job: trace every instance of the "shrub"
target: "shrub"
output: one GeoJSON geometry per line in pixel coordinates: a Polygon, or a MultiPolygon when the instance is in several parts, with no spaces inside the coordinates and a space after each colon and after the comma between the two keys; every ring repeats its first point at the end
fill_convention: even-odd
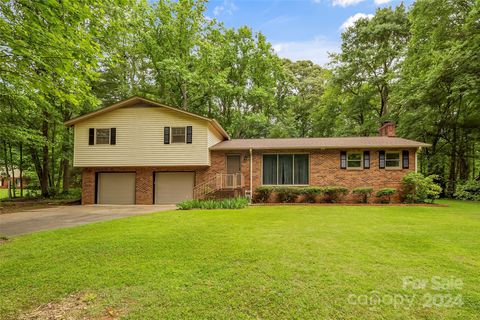
{"type": "Polygon", "coordinates": [[[376,196],[378,198],[380,198],[380,202],[383,203],[390,203],[391,201],[391,197],[396,191],[396,189],[392,188],[384,188],[377,191],[376,196]]]}
{"type": "Polygon", "coordinates": [[[255,189],[255,192],[253,197],[253,201],[257,203],[262,203],[267,202],[274,189],[274,187],[272,186],[260,186],[255,189]]]}
{"type": "Polygon", "coordinates": [[[457,186],[457,189],[454,195],[454,197],[461,200],[465,200],[480,201],[480,181],[472,180],[471,180],[457,186]]]}
{"type": "Polygon", "coordinates": [[[310,203],[315,203],[316,201],[316,197],[322,193],[322,189],[319,187],[304,187],[299,189],[299,195],[301,195],[304,197],[304,201],[310,203]]]}
{"type": "Polygon", "coordinates": [[[294,202],[295,200],[298,196],[300,192],[300,189],[295,187],[276,187],[274,190],[278,197],[279,201],[283,203],[287,203],[294,202]]]}
{"type": "Polygon", "coordinates": [[[352,193],[356,195],[360,198],[360,202],[364,203],[368,203],[368,200],[371,195],[373,192],[373,188],[367,187],[359,187],[361,188],[356,188],[352,190],[352,193]]]}
{"type": "Polygon", "coordinates": [[[240,197],[238,198],[229,198],[217,200],[212,199],[200,200],[195,199],[193,200],[187,200],[177,204],[177,206],[180,210],[203,209],[240,209],[246,207],[249,202],[248,198],[240,197]]]}
{"type": "Polygon", "coordinates": [[[343,196],[347,195],[349,191],[348,190],[347,188],[338,186],[329,186],[325,187],[322,187],[321,190],[322,193],[325,197],[325,201],[329,203],[333,203],[337,202],[341,200],[343,196]]]}
{"type": "Polygon", "coordinates": [[[405,175],[402,180],[403,188],[403,194],[406,202],[413,203],[421,203],[428,202],[433,203],[434,200],[438,198],[442,190],[442,188],[433,181],[437,176],[432,175],[425,177],[420,173],[411,172],[405,175]]]}

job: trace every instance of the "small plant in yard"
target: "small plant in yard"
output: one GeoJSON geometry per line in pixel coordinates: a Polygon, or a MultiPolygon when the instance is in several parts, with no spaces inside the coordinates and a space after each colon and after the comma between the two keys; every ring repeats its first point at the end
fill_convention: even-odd
{"type": "Polygon", "coordinates": [[[391,201],[391,196],[396,193],[396,189],[394,188],[385,188],[378,190],[376,194],[376,197],[379,198],[381,203],[390,203],[391,201]]]}
{"type": "Polygon", "coordinates": [[[299,188],[291,187],[276,187],[274,191],[277,195],[280,202],[284,203],[288,203],[295,202],[295,201],[299,194],[300,190],[299,188]]]}
{"type": "Polygon", "coordinates": [[[361,188],[356,188],[352,190],[352,193],[358,196],[359,199],[361,203],[368,203],[368,200],[371,195],[373,192],[373,188],[369,187],[359,187],[361,188]]]}
{"type": "Polygon", "coordinates": [[[322,193],[325,197],[325,201],[328,203],[335,203],[340,201],[344,196],[348,194],[349,190],[347,188],[338,186],[327,186],[327,187],[320,188],[322,193]]]}
{"type": "Polygon", "coordinates": [[[197,199],[192,200],[188,200],[178,203],[177,206],[180,210],[203,209],[240,209],[246,207],[249,203],[249,199],[242,197],[238,197],[238,198],[214,199],[197,200],[197,199]]]}
{"type": "Polygon", "coordinates": [[[270,186],[262,186],[256,188],[253,198],[253,201],[256,203],[262,203],[267,202],[274,189],[274,187],[270,186]]]}
{"type": "Polygon", "coordinates": [[[402,180],[403,188],[403,192],[406,202],[413,203],[421,203],[428,202],[433,203],[434,200],[438,198],[442,190],[442,188],[433,181],[438,176],[432,175],[426,177],[419,173],[412,172],[405,175],[402,180]]]}
{"type": "Polygon", "coordinates": [[[299,189],[299,195],[301,195],[304,197],[304,201],[308,203],[315,203],[316,201],[317,196],[321,194],[322,193],[322,189],[319,187],[306,187],[299,189]]]}
{"type": "Polygon", "coordinates": [[[460,200],[465,200],[480,201],[480,181],[472,180],[471,180],[457,186],[457,189],[454,195],[454,197],[460,200]]]}

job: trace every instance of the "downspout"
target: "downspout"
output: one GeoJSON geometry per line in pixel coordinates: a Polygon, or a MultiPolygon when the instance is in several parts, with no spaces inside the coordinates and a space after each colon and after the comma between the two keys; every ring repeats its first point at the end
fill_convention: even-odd
{"type": "Polygon", "coordinates": [[[417,167],[418,161],[418,153],[421,149],[421,147],[417,148],[417,149],[415,153],[415,173],[418,173],[418,165],[417,167]]]}
{"type": "Polygon", "coordinates": [[[253,175],[252,171],[253,167],[253,155],[251,147],[249,150],[250,160],[250,169],[249,176],[250,182],[249,186],[250,190],[250,203],[252,202],[253,194],[253,188],[252,184],[253,180],[253,175]]]}

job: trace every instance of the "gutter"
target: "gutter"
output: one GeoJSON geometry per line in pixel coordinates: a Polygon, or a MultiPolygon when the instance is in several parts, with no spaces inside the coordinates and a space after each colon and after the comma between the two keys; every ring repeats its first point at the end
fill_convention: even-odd
{"type": "Polygon", "coordinates": [[[291,146],[287,147],[283,146],[267,147],[234,147],[224,147],[216,146],[224,142],[220,142],[210,148],[211,151],[228,151],[253,150],[325,150],[348,149],[394,149],[417,148],[428,147],[432,146],[428,144],[414,145],[390,145],[376,146],[360,145],[352,146],[354,145],[344,146],[291,146]]]}

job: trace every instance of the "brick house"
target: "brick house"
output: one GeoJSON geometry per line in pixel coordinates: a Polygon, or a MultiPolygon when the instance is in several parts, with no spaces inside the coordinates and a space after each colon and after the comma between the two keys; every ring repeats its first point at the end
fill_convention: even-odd
{"type": "Polygon", "coordinates": [[[251,195],[258,186],[267,185],[325,186],[329,185],[344,186],[350,189],[357,187],[372,187],[376,190],[385,187],[400,188],[402,176],[417,169],[417,153],[420,148],[430,146],[424,143],[395,137],[395,125],[391,122],[384,123],[376,137],[300,138],[274,139],[231,139],[217,121],[139,97],[134,97],[67,121],[65,125],[74,127],[74,166],[82,168],[82,204],[157,204],[174,203],[187,199],[208,197],[214,195],[251,195]]]}
{"type": "MultiPolygon", "coordinates": [[[[4,171],[0,171],[0,189],[7,189],[11,184],[13,187],[13,177],[10,172],[10,174],[8,174],[4,171]]],[[[15,188],[20,189],[23,181],[23,187],[27,186],[27,179],[24,174],[23,176],[23,180],[22,182],[20,178],[20,170],[16,169],[14,169],[15,183],[15,188]]]]}

